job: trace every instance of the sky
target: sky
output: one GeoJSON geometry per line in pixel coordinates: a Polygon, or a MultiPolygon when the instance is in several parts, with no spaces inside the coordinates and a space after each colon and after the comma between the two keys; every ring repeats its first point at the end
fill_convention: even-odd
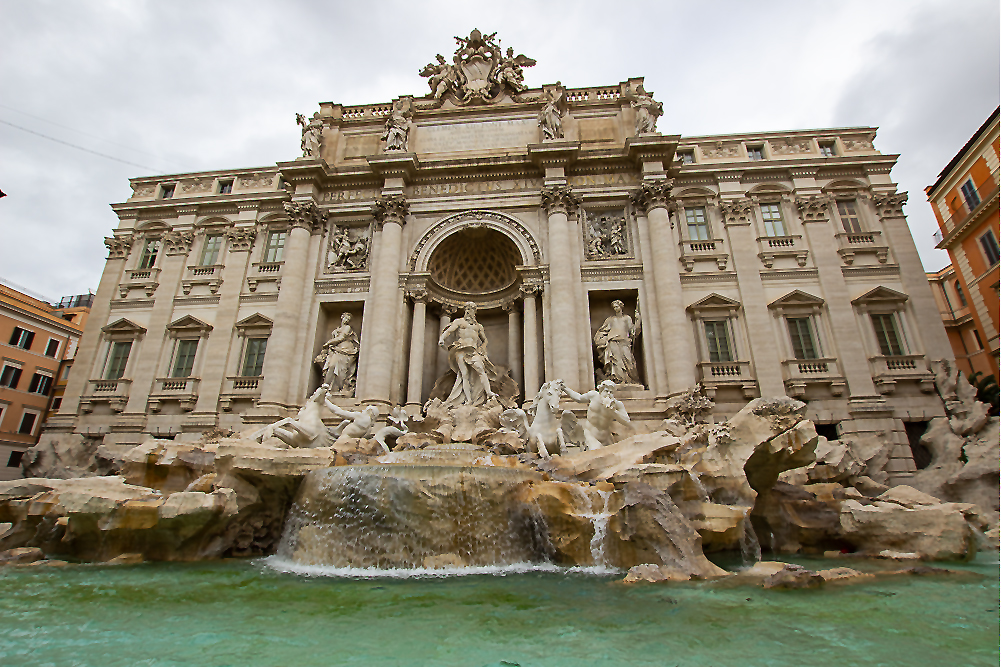
{"type": "Polygon", "coordinates": [[[270,165],[300,156],[296,112],[310,116],[322,101],[356,104],[387,102],[404,94],[425,95],[429,87],[417,72],[438,53],[452,55],[454,38],[478,28],[539,62],[525,73],[529,87],[560,81],[567,87],[605,86],[641,75],[666,110],[657,127],[663,133],[692,135],[852,126],[879,126],[876,149],[901,156],[891,176],[911,196],[905,211],[926,270],[939,270],[950,260],[931,240],[937,225],[923,191],[998,105],[1001,90],[998,0],[688,1],[635,1],[369,2],[126,0],[88,1],[0,0],[0,188],[7,196],[0,199],[0,277],[51,299],[96,289],[106,256],[103,240],[118,223],[109,205],[130,197],[129,177],[270,165]]]}

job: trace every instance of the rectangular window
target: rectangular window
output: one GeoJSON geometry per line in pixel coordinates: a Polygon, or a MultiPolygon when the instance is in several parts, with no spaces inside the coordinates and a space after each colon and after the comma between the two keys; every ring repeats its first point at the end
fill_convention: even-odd
{"type": "Polygon", "coordinates": [[[218,187],[218,194],[229,194],[232,192],[233,184],[233,180],[220,180],[218,187]]]}
{"type": "Polygon", "coordinates": [[[285,243],[286,242],[287,232],[283,231],[275,231],[268,234],[263,262],[277,262],[282,260],[285,243]]]}
{"type": "Polygon", "coordinates": [[[965,293],[959,280],[955,281],[955,288],[960,301],[961,307],[965,308],[969,307],[965,295],[965,293]]]}
{"type": "Polygon", "coordinates": [[[763,146],[748,146],[747,151],[749,160],[754,161],[759,161],[764,159],[763,154],[763,146]]]}
{"type": "Polygon", "coordinates": [[[35,333],[19,327],[14,327],[9,343],[10,345],[19,347],[23,349],[30,349],[35,335],[35,333]]]}
{"type": "Polygon", "coordinates": [[[242,374],[244,377],[255,377],[263,375],[263,364],[268,338],[249,338],[247,342],[242,374]]]}
{"type": "Polygon", "coordinates": [[[876,336],[880,349],[880,353],[884,356],[897,356],[905,354],[901,339],[894,314],[870,314],[876,336]]]}
{"type": "Polygon", "coordinates": [[[692,164],[695,162],[694,157],[694,151],[680,151],[679,150],[677,160],[683,164],[692,164]]]}
{"type": "Polygon", "coordinates": [[[37,417],[36,413],[26,412],[23,415],[18,431],[19,434],[32,435],[37,417]]]}
{"type": "Polygon", "coordinates": [[[185,378],[190,376],[193,368],[195,356],[198,344],[198,340],[179,340],[177,345],[172,373],[170,377],[179,378],[185,378]]]}
{"type": "Polygon", "coordinates": [[[767,236],[777,237],[778,236],[786,236],[786,232],[781,213],[781,209],[779,204],[761,204],[760,208],[767,236]]]}
{"type": "Polygon", "coordinates": [[[24,452],[22,451],[16,450],[11,452],[7,463],[7,467],[20,467],[24,452]]]}
{"type": "Polygon", "coordinates": [[[68,365],[63,368],[60,378],[61,380],[65,380],[68,378],[72,365],[68,365]]]}
{"type": "Polygon", "coordinates": [[[993,230],[988,230],[986,234],[982,235],[979,239],[989,266],[996,265],[1001,257],[997,240],[994,234],[993,230]]]}
{"type": "Polygon", "coordinates": [[[170,184],[168,185],[161,185],[160,196],[161,199],[169,199],[173,198],[175,190],[175,184],[170,184]]]}
{"type": "Polygon", "coordinates": [[[978,330],[975,328],[971,330],[978,349],[983,351],[984,346],[978,330]]]}
{"type": "Polygon", "coordinates": [[[200,265],[204,266],[208,266],[216,264],[218,259],[219,253],[222,246],[223,239],[223,235],[209,235],[205,237],[202,249],[200,265]]]}
{"type": "Polygon", "coordinates": [[[18,367],[10,365],[5,365],[0,373],[0,386],[7,387],[13,389],[17,388],[22,371],[22,369],[18,367]]]}
{"type": "Polygon", "coordinates": [[[819,144],[820,152],[822,156],[827,157],[834,156],[835,152],[834,143],[832,142],[824,142],[819,144]]]}
{"type": "Polygon", "coordinates": [[[138,268],[140,270],[152,268],[155,263],[160,243],[159,239],[147,239],[144,244],[138,268]]]}
{"type": "Polygon", "coordinates": [[[46,347],[44,354],[50,357],[55,358],[57,355],[59,347],[59,341],[55,339],[50,338],[46,347]]]}
{"type": "Polygon", "coordinates": [[[53,400],[51,408],[52,411],[58,411],[58,410],[61,406],[62,397],[57,397],[53,399],[53,400]]]}
{"type": "Polygon", "coordinates": [[[968,179],[961,187],[961,191],[968,208],[972,211],[977,206],[982,202],[972,180],[973,179],[968,179]]]}
{"type": "Polygon", "coordinates": [[[792,344],[794,355],[796,359],[819,359],[818,350],[812,328],[811,318],[805,317],[803,318],[786,318],[792,344]]]}
{"type": "Polygon", "coordinates": [[[30,381],[28,391],[30,393],[35,393],[44,395],[48,395],[52,385],[52,377],[45,374],[35,373],[30,381]]]}
{"type": "Polygon", "coordinates": [[[730,339],[728,321],[726,320],[704,321],[705,332],[710,362],[731,362],[734,360],[733,355],[733,347],[730,339]]]}
{"type": "Polygon", "coordinates": [[[109,354],[109,358],[105,375],[105,379],[119,379],[123,377],[125,371],[132,345],[131,341],[126,342],[116,342],[112,344],[109,354]]]}
{"type": "Polygon", "coordinates": [[[850,233],[862,233],[862,228],[856,206],[854,201],[837,201],[837,207],[845,232],[850,233]]]}
{"type": "Polygon", "coordinates": [[[705,208],[700,207],[694,208],[686,208],[685,211],[688,229],[688,239],[693,241],[700,240],[708,240],[710,237],[705,208]]]}

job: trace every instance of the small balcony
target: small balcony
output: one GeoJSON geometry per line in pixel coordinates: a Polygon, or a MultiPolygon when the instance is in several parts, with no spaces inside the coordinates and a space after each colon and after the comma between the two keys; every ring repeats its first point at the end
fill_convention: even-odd
{"type": "Polygon", "coordinates": [[[697,261],[714,261],[717,265],[718,270],[722,271],[726,269],[729,257],[727,253],[723,252],[724,246],[723,241],[718,239],[700,240],[683,240],[679,243],[681,251],[679,259],[687,272],[693,271],[697,261]]]}
{"type": "Polygon", "coordinates": [[[886,263],[888,258],[888,247],[882,242],[881,232],[876,231],[843,233],[834,234],[838,244],[838,253],[846,265],[852,265],[855,261],[857,255],[864,254],[871,254],[876,256],[877,261],[881,264],[886,263]]]}
{"type": "Polygon", "coordinates": [[[186,275],[182,282],[182,291],[184,295],[189,295],[195,286],[207,286],[211,294],[217,294],[222,282],[221,276],[224,265],[217,264],[215,265],[210,265],[188,266],[186,275]]]}
{"type": "Polygon", "coordinates": [[[758,257],[766,268],[772,268],[777,258],[788,257],[794,258],[799,267],[805,267],[810,252],[803,246],[801,235],[786,235],[784,236],[766,236],[757,238],[759,249],[758,257]]]}
{"type": "Polygon", "coordinates": [[[279,260],[278,262],[262,262],[252,264],[252,268],[247,278],[248,289],[252,292],[256,292],[258,287],[261,283],[274,283],[280,285],[282,269],[284,262],[279,260]]]}
{"type": "Polygon", "coordinates": [[[85,413],[93,412],[93,405],[100,403],[107,403],[113,411],[120,412],[124,410],[129,396],[132,380],[123,378],[117,379],[91,379],[88,384],[88,391],[80,400],[80,410],[85,413]]]}
{"type": "Polygon", "coordinates": [[[888,394],[894,392],[897,381],[906,381],[919,382],[921,390],[926,393],[935,391],[934,376],[924,355],[912,355],[874,356],[869,358],[871,373],[877,389],[881,394],[888,394]]]}
{"type": "Polygon", "coordinates": [[[127,298],[130,292],[134,289],[141,289],[147,297],[151,297],[158,286],[158,280],[160,272],[160,268],[147,268],[141,269],[129,270],[125,272],[125,276],[119,286],[119,295],[122,299],[127,298]]]}
{"type": "Polygon", "coordinates": [[[840,396],[845,388],[845,380],[840,371],[836,358],[819,358],[817,359],[793,359],[783,361],[783,373],[784,381],[788,394],[793,397],[799,397],[805,395],[808,385],[829,385],[832,396],[840,396]]]}
{"type": "Polygon", "coordinates": [[[193,410],[198,397],[198,386],[201,379],[193,377],[185,378],[156,378],[154,385],[154,391],[150,394],[147,407],[150,412],[159,412],[162,406],[162,402],[166,400],[177,400],[180,404],[182,410],[187,411],[193,410]]]}
{"type": "Polygon", "coordinates": [[[220,397],[220,408],[224,411],[228,412],[232,410],[232,404],[234,400],[252,400],[257,399],[260,395],[263,376],[231,376],[226,378],[224,389],[220,397]]]}
{"type": "Polygon", "coordinates": [[[755,379],[752,375],[750,361],[733,361],[731,362],[700,362],[698,365],[701,384],[705,387],[707,393],[712,399],[718,387],[737,387],[742,389],[745,398],[750,399],[755,397],[757,393],[757,384],[755,379]]]}
{"type": "Polygon", "coordinates": [[[982,183],[974,183],[974,191],[961,191],[961,195],[947,201],[951,214],[943,220],[942,226],[946,231],[946,239],[939,238],[937,247],[944,248],[943,243],[950,240],[965,224],[973,214],[983,210],[988,202],[998,197],[999,187],[999,170],[995,169],[982,183]]]}

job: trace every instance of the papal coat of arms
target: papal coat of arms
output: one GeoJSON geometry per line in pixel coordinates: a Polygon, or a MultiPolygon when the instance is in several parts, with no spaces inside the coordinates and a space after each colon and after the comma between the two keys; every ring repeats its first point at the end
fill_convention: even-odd
{"type": "Polygon", "coordinates": [[[437,62],[426,65],[419,73],[428,78],[432,98],[440,101],[444,95],[451,92],[458,104],[488,103],[497,100],[504,93],[518,93],[527,89],[524,83],[523,67],[535,66],[536,61],[521,54],[515,56],[512,47],[504,52],[495,40],[496,32],[485,36],[478,30],[474,29],[467,38],[455,37],[458,44],[451,64],[440,54],[436,55],[437,62]]]}

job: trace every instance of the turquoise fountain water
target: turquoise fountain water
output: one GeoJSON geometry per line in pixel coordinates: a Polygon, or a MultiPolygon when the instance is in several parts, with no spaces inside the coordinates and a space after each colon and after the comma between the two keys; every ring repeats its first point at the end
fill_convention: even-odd
{"type": "MultiPolygon", "coordinates": [[[[223,667],[365,665],[518,666],[671,666],[938,665],[998,665],[998,554],[987,554],[970,564],[948,567],[982,576],[891,577],[857,585],[804,591],[774,591],[709,582],[630,586],[618,582],[622,575],[598,576],[562,571],[456,577],[382,577],[302,576],[275,571],[264,561],[235,561],[207,564],[149,564],[134,566],[9,567],[0,570],[0,664],[13,666],[148,667],[202,666],[223,667]]],[[[794,559],[813,569],[845,563],[794,559]]]]}

